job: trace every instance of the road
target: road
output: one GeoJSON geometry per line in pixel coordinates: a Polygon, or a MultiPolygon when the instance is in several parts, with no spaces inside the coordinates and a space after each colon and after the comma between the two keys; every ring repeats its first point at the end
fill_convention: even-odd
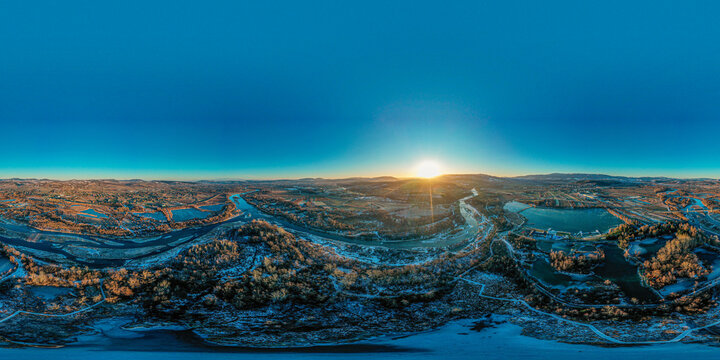
{"type": "MultiPolygon", "coordinates": [[[[478,266],[475,266],[465,271],[457,276],[456,280],[461,281],[480,286],[480,290],[478,296],[489,299],[519,304],[536,313],[548,316],[567,323],[588,328],[600,338],[616,344],[631,345],[640,345],[670,343],[675,343],[680,341],[689,335],[693,332],[714,326],[720,325],[720,320],[715,321],[708,324],[687,329],[672,339],[666,340],[626,341],[617,339],[601,331],[593,325],[588,323],[584,323],[562,317],[556,314],[546,312],[535,308],[523,299],[505,298],[488,295],[483,294],[486,284],[464,278],[465,275],[478,266]]],[[[492,245],[496,240],[502,241],[513,259],[517,261],[514,248],[505,238],[508,232],[504,232],[492,240],[489,255],[486,261],[494,256],[492,245]]],[[[607,305],[583,304],[571,304],[559,299],[555,296],[547,291],[542,291],[547,295],[559,303],[573,307],[603,307],[607,305]]],[[[648,307],[648,305],[627,305],[624,307],[631,307],[635,308],[648,307]]]]}
{"type": "MultiPolygon", "coordinates": [[[[0,318],[0,323],[5,322],[17,316],[22,315],[27,315],[47,317],[60,318],[73,316],[82,313],[86,312],[106,302],[106,296],[104,292],[102,279],[99,284],[102,299],[96,303],[72,312],[62,314],[42,313],[22,310],[18,310],[7,316],[1,319],[0,318]]],[[[23,342],[11,340],[6,338],[3,340],[10,342],[22,345],[29,346],[48,346],[45,344],[40,344],[23,342]]]]}
{"type": "Polygon", "coordinates": [[[718,325],[720,325],[720,320],[701,326],[687,329],[673,339],[665,340],[637,341],[627,341],[619,340],[611,336],[604,333],[592,324],[579,322],[565,318],[555,314],[542,311],[533,307],[523,299],[503,298],[483,294],[485,288],[485,284],[459,277],[458,280],[467,282],[481,287],[478,296],[494,300],[514,303],[522,305],[533,312],[551,317],[564,322],[588,328],[594,332],[599,337],[605,340],[616,344],[633,345],[672,343],[678,342],[686,337],[695,331],[718,325]]]}

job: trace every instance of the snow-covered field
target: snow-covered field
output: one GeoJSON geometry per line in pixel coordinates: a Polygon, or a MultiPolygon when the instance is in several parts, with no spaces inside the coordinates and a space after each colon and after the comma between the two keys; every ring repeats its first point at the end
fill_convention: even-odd
{"type": "Polygon", "coordinates": [[[600,347],[585,345],[577,345],[537,339],[520,335],[521,327],[507,323],[478,331],[472,330],[475,321],[465,320],[451,323],[437,330],[405,337],[391,337],[375,339],[370,342],[351,345],[310,349],[290,350],[258,350],[208,348],[183,342],[166,333],[151,335],[140,338],[129,339],[125,336],[101,337],[85,340],[84,344],[57,349],[0,349],[0,359],[80,359],[101,357],[105,360],[125,359],[132,358],[136,360],[153,359],[189,359],[193,360],[234,359],[365,359],[370,357],[374,360],[395,359],[520,359],[587,360],[612,358],[625,360],[642,359],[718,359],[720,349],[704,345],[679,343],[662,345],[627,347],[600,347]]]}

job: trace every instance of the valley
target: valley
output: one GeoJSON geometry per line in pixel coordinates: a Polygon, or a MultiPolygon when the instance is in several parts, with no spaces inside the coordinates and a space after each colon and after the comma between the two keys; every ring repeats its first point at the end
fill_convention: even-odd
{"type": "Polygon", "coordinates": [[[0,337],[7,346],[74,347],[88,337],[101,337],[111,328],[123,332],[153,331],[188,332],[208,346],[263,348],[291,348],[366,343],[383,336],[421,333],[471,319],[502,319],[497,322],[521,328],[523,335],[538,339],[595,345],[612,344],[717,343],[720,324],[716,285],[720,282],[720,245],[717,223],[720,184],[715,180],[684,180],[661,178],[630,178],[575,174],[505,178],[482,175],[445,175],[430,179],[367,178],[264,181],[192,182],[0,180],[0,239],[3,257],[0,266],[0,337]]]}

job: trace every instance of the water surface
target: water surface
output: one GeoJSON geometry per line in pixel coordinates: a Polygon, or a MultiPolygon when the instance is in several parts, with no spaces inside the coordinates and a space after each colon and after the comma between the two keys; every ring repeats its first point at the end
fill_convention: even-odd
{"type": "Polygon", "coordinates": [[[199,219],[203,219],[207,217],[212,214],[209,212],[203,211],[193,208],[187,208],[183,209],[172,210],[172,217],[173,221],[178,222],[199,219]]]}
{"type": "Polygon", "coordinates": [[[595,273],[604,279],[608,279],[617,284],[626,295],[631,298],[635,298],[644,302],[652,303],[657,302],[659,298],[656,293],[643,285],[636,266],[626,260],[623,250],[614,245],[607,244],[603,244],[598,247],[605,253],[605,262],[594,269],[595,273]]]}
{"type": "Polygon", "coordinates": [[[210,205],[200,206],[201,209],[216,212],[221,210],[224,208],[225,204],[213,204],[215,205],[210,205]]]}
{"type": "Polygon", "coordinates": [[[91,208],[89,208],[79,213],[79,215],[94,218],[108,218],[108,216],[97,211],[91,208]]]}
{"type": "Polygon", "coordinates": [[[563,209],[536,207],[529,207],[524,204],[516,202],[509,202],[504,207],[506,210],[515,212],[520,211],[519,214],[527,219],[526,226],[544,230],[549,229],[572,233],[576,233],[581,231],[587,233],[597,231],[604,233],[610,229],[623,223],[621,220],[614,216],[604,209],[597,208],[563,209]]]}

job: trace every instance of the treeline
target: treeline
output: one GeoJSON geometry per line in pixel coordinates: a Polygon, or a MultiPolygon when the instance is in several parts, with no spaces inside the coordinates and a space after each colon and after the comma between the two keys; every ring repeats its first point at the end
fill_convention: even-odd
{"type": "Polygon", "coordinates": [[[614,216],[620,219],[627,224],[631,225],[632,226],[637,226],[638,222],[635,220],[626,215],[621,212],[614,209],[608,208],[606,208],[606,212],[607,211],[614,216]]]}
{"type": "Polygon", "coordinates": [[[501,231],[512,229],[512,224],[507,220],[505,212],[503,209],[504,199],[500,196],[494,193],[484,191],[479,193],[479,195],[466,200],[467,204],[477,209],[490,219],[501,231]]]}
{"type": "Polygon", "coordinates": [[[630,241],[635,240],[654,237],[659,237],[669,235],[687,235],[694,238],[705,237],[699,229],[686,222],[666,222],[650,225],[636,226],[628,224],[622,224],[610,230],[607,236],[608,240],[618,240],[618,246],[627,250],[630,241]]]}
{"type": "Polygon", "coordinates": [[[640,239],[673,236],[672,240],[668,241],[657,253],[654,257],[643,262],[643,276],[651,287],[660,288],[677,282],[679,278],[685,278],[698,279],[710,272],[703,266],[697,256],[693,253],[694,249],[705,244],[715,245],[718,241],[716,236],[709,237],[696,227],[686,222],[668,222],[637,227],[627,224],[623,224],[611,230],[606,238],[618,241],[618,246],[624,249],[628,248],[631,241],[640,239]]]}
{"type": "Polygon", "coordinates": [[[605,258],[605,254],[601,249],[595,252],[587,254],[567,254],[562,251],[550,251],[550,257],[551,265],[557,270],[566,272],[581,273],[588,273],[597,265],[603,262],[605,258]]]}
{"type": "Polygon", "coordinates": [[[106,280],[106,288],[113,301],[131,301],[141,303],[150,313],[157,314],[177,315],[198,304],[211,308],[225,303],[239,309],[246,309],[280,302],[313,303],[322,303],[328,299],[332,287],[322,263],[313,261],[312,249],[304,247],[305,241],[298,241],[290,234],[281,229],[263,222],[254,221],[236,230],[230,231],[224,238],[193,246],[171,261],[166,268],[138,271],[120,269],[111,273],[110,279],[106,280]],[[223,270],[245,266],[253,268],[234,277],[225,277],[220,274],[223,270]],[[265,254],[259,266],[244,263],[250,258],[258,247],[265,254]]]}
{"type": "Polygon", "coordinates": [[[706,197],[708,198],[702,198],[701,200],[702,204],[706,206],[711,212],[720,212],[720,200],[719,202],[717,198],[706,197]]]}

